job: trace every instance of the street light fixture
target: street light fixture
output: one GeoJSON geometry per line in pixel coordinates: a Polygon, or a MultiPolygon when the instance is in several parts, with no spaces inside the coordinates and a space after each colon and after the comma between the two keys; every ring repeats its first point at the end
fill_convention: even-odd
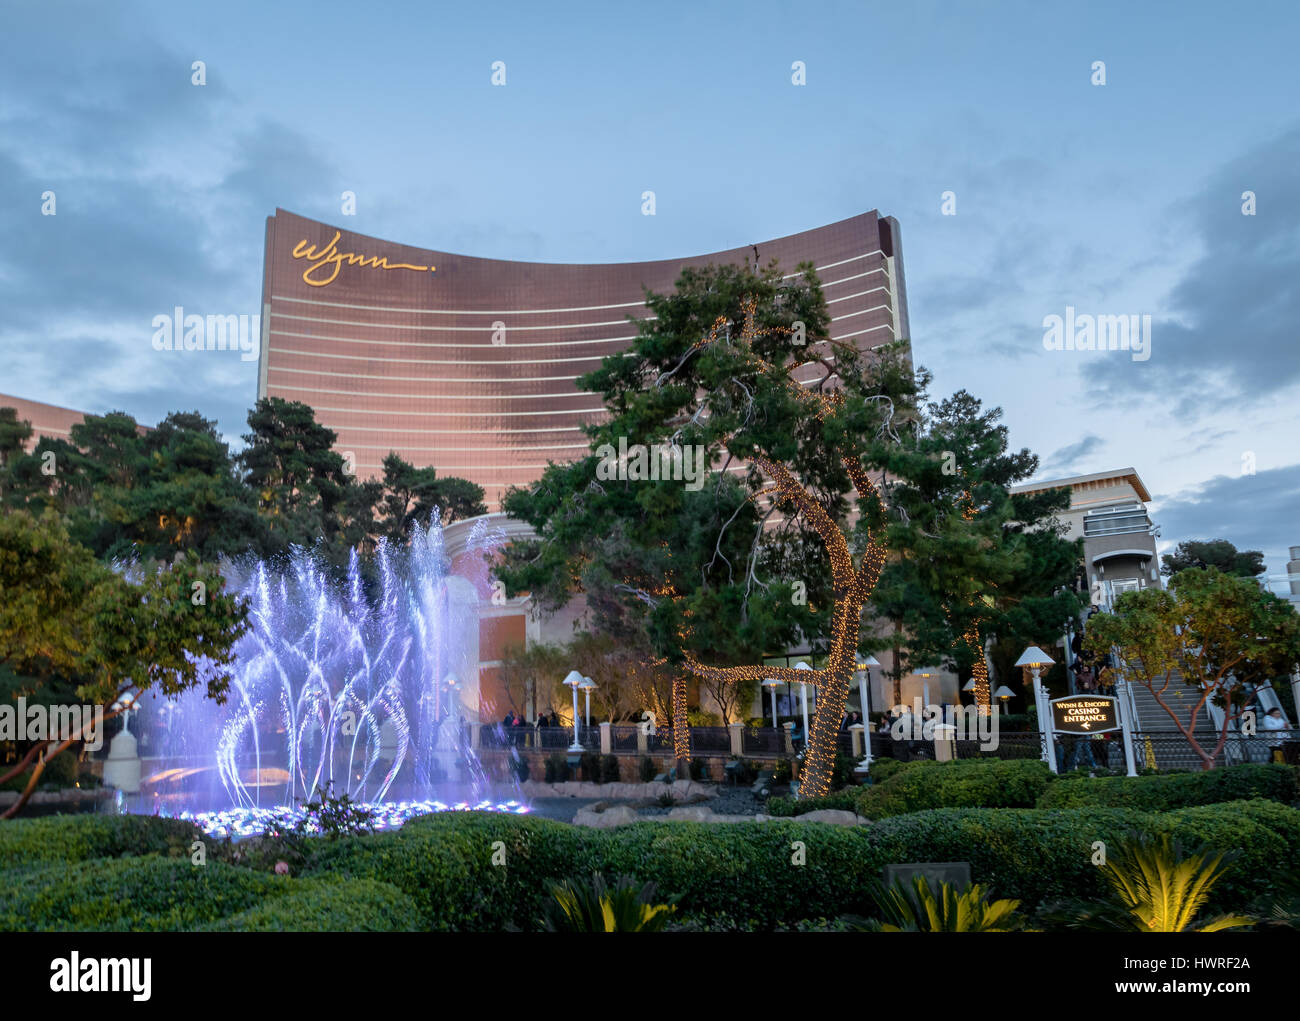
{"type": "Polygon", "coordinates": [[[590,729],[590,694],[597,686],[590,677],[585,677],[579,686],[584,691],[585,697],[585,725],[590,729]]]}
{"type": "Polygon", "coordinates": [[[776,689],[780,682],[772,678],[767,678],[762,682],[764,686],[768,687],[771,693],[771,700],[773,723],[774,729],[778,728],[777,706],[776,699],[776,689]]]}
{"type": "Polygon", "coordinates": [[[583,751],[579,738],[578,689],[586,679],[577,670],[571,670],[562,683],[571,687],[573,695],[573,742],[568,751],[579,753],[583,751]]]}
{"type": "MultiPolygon", "coordinates": [[[[801,681],[803,729],[803,737],[806,747],[808,739],[809,727],[807,689],[807,682],[801,681]]],[[[795,669],[803,671],[810,671],[813,669],[807,662],[801,661],[795,664],[795,669]]]]}
{"type": "Polygon", "coordinates": [[[1043,667],[1054,665],[1055,661],[1046,653],[1036,646],[1029,646],[1014,665],[1018,667],[1028,666],[1031,670],[1040,734],[1042,738],[1043,759],[1053,773],[1057,772],[1054,749],[1049,747],[1048,734],[1050,706],[1047,700],[1046,693],[1041,683],[1040,672],[1043,667]]]}
{"type": "Polygon", "coordinates": [[[860,761],[858,768],[863,769],[869,768],[872,762],[871,729],[868,694],[870,677],[869,667],[882,665],[873,655],[868,654],[862,663],[858,664],[858,677],[860,704],[862,716],[863,732],[864,756],[860,761]]]}

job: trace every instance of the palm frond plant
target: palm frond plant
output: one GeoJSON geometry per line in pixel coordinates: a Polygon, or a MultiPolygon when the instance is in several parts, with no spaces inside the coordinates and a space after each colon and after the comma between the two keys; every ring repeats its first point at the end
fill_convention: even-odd
{"type": "Polygon", "coordinates": [[[1046,906],[1039,916],[1047,924],[1077,929],[1149,932],[1213,932],[1252,926],[1255,919],[1245,915],[1219,915],[1208,918],[1199,917],[1213,890],[1237,854],[1204,849],[1188,852],[1167,833],[1154,838],[1144,835],[1129,835],[1114,843],[1101,869],[1110,887],[1110,899],[1099,903],[1061,902],[1046,906]]]}
{"type": "Polygon", "coordinates": [[[975,883],[961,890],[949,883],[942,882],[933,887],[924,876],[914,876],[910,884],[898,882],[887,888],[878,884],[872,893],[881,917],[868,923],[863,928],[886,932],[995,932],[1016,931],[1023,922],[1017,913],[1020,901],[1007,899],[991,901],[989,891],[975,883]]]}
{"type": "Polygon", "coordinates": [[[555,932],[594,932],[663,931],[670,917],[676,910],[676,896],[665,902],[657,902],[657,886],[651,882],[639,887],[631,877],[622,876],[611,889],[600,874],[596,872],[589,881],[569,880],[551,886],[551,900],[544,906],[541,924],[544,930],[555,932]]]}

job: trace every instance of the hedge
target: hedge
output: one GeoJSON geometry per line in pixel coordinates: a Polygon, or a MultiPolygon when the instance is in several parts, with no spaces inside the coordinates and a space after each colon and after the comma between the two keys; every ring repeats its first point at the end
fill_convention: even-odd
{"type": "Polygon", "coordinates": [[[422,916],[411,898],[389,884],[362,879],[341,881],[319,880],[295,880],[291,891],[262,904],[202,927],[209,931],[276,931],[321,932],[346,931],[402,932],[419,931],[422,916]]]}
{"type": "Polygon", "coordinates": [[[372,879],[391,884],[410,896],[420,911],[424,927],[430,930],[500,930],[521,917],[528,921],[539,912],[548,880],[586,874],[598,866],[598,856],[587,851],[591,831],[542,819],[495,814],[458,812],[434,814],[409,820],[402,829],[320,843],[307,864],[304,875],[334,875],[372,879]]]}
{"type": "MultiPolygon", "coordinates": [[[[782,819],[753,824],[639,823],[604,832],[541,819],[494,814],[448,813],[411,820],[399,831],[318,842],[300,879],[276,876],[212,860],[196,868],[185,858],[119,858],[69,865],[58,859],[44,869],[0,875],[0,929],[337,929],[371,928],[490,931],[533,927],[552,881],[600,872],[656,882],[664,896],[677,895],[680,921],[715,928],[773,929],[803,920],[872,913],[869,887],[885,864],[926,861],[967,861],[974,881],[989,885],[998,896],[1018,898],[1029,912],[1045,899],[1100,896],[1103,878],[1092,862],[1094,842],[1112,842],[1131,830],[1175,835],[1187,845],[1239,851],[1208,907],[1228,911],[1277,892],[1278,878],[1300,873],[1300,811],[1269,800],[1253,800],[1151,813],[1116,807],[1057,809],[943,808],[890,817],[869,826],[844,827],[782,819]]],[[[76,824],[94,828],[95,817],[76,817],[76,824]]],[[[51,819],[31,822],[62,829],[51,819]]]]}
{"type": "Polygon", "coordinates": [[[1046,899],[1102,894],[1102,879],[1092,860],[1094,841],[1112,842],[1130,830],[1173,833],[1190,846],[1209,841],[1217,849],[1242,849],[1210,906],[1239,909],[1249,900],[1275,891],[1275,877],[1300,872],[1300,812],[1271,802],[1253,800],[1156,814],[1116,808],[1056,810],[940,809],[889,818],[872,826],[843,827],[783,820],[752,824],[641,823],[608,831],[585,830],[546,820],[462,814],[416,819],[399,832],[354,838],[323,848],[311,868],[392,882],[414,900],[428,929],[494,930],[509,926],[530,928],[551,881],[601,870],[608,878],[628,873],[641,882],[654,881],[665,895],[680,894],[679,916],[685,919],[731,919],[738,928],[771,928],[796,921],[872,911],[867,889],[885,864],[918,861],[969,861],[974,881],[991,885],[999,896],[1020,898],[1029,909],[1046,899]],[[506,865],[491,866],[492,844],[503,842],[506,865]],[[804,865],[794,864],[795,842],[803,843],[804,865]]]}
{"type": "Polygon", "coordinates": [[[59,862],[82,862],[90,859],[153,854],[184,856],[188,859],[192,842],[196,840],[211,843],[195,825],[179,820],[137,815],[68,814],[0,822],[0,870],[59,862]]]}
{"type": "Polygon", "coordinates": [[[873,820],[929,809],[951,807],[1034,807],[1053,778],[1049,768],[1043,762],[1022,760],[970,759],[943,763],[931,761],[912,763],[876,785],[857,791],[857,813],[873,820]]]}
{"type": "Polygon", "coordinates": [[[132,858],[97,859],[74,865],[62,863],[40,870],[0,874],[0,931],[173,931],[193,928],[260,905],[267,898],[285,892],[292,880],[212,861],[202,866],[192,865],[188,859],[152,857],[132,858]]]}
{"type": "Polygon", "coordinates": [[[801,798],[775,797],[769,798],[766,804],[767,814],[778,817],[795,817],[815,811],[826,809],[856,811],[859,790],[855,788],[832,792],[821,798],[801,798]]]}
{"type": "Polygon", "coordinates": [[[1203,772],[1182,774],[1159,774],[1134,777],[1108,777],[1064,776],[1051,783],[1038,800],[1038,807],[1051,808],[1102,806],[1129,807],[1149,811],[1164,811],[1193,806],[1256,798],[1262,798],[1289,805],[1300,801],[1300,781],[1295,767],[1275,764],[1242,764],[1203,772]]]}

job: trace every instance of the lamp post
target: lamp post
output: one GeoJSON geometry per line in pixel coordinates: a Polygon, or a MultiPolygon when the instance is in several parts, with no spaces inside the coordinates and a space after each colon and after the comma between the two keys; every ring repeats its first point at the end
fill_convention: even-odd
{"type": "Polygon", "coordinates": [[[871,729],[868,695],[870,677],[869,670],[870,666],[880,666],[879,661],[872,655],[868,654],[860,667],[858,675],[859,692],[863,726],[864,755],[859,764],[859,768],[865,769],[870,767],[872,760],[871,729]]]}
{"type": "Polygon", "coordinates": [[[590,677],[585,677],[579,687],[584,691],[585,699],[585,725],[590,729],[590,694],[597,686],[590,677]]]}
{"type": "Polygon", "coordinates": [[[769,678],[763,681],[763,685],[769,688],[771,695],[771,703],[774,731],[779,726],[777,714],[776,689],[780,682],[775,679],[769,678]]]}
{"type": "Polygon", "coordinates": [[[578,691],[585,679],[577,670],[571,670],[562,683],[571,686],[573,702],[573,742],[568,750],[572,752],[583,752],[579,739],[578,691]]]}
{"type": "Polygon", "coordinates": [[[1018,667],[1030,666],[1041,738],[1043,759],[1053,773],[1058,773],[1052,731],[1052,722],[1050,716],[1050,707],[1040,679],[1041,667],[1053,665],[1055,661],[1038,647],[1029,646],[1014,665],[1018,667]]]}
{"type": "MultiPolygon", "coordinates": [[[[807,683],[801,680],[803,731],[803,738],[806,748],[807,744],[809,731],[809,725],[807,691],[807,683]]],[[[813,669],[807,662],[801,661],[795,664],[795,669],[803,671],[810,671],[813,669]]]]}
{"type": "Polygon", "coordinates": [[[995,697],[999,699],[1001,704],[1000,707],[1002,714],[1008,713],[1008,700],[1014,696],[1014,692],[1006,685],[1002,685],[993,693],[995,697]]]}

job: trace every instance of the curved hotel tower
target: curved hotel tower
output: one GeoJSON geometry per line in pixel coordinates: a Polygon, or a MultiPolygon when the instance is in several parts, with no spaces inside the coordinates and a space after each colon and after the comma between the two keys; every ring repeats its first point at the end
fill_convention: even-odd
{"type": "Polygon", "coordinates": [[[602,415],[600,399],[575,387],[575,379],[629,345],[636,332],[629,318],[645,316],[644,289],[670,294],[683,267],[777,261],[787,274],[803,261],[814,262],[833,317],[830,336],[868,348],[909,335],[898,222],[873,212],[779,239],[691,258],[620,264],[544,264],[484,259],[394,244],[277,210],[267,223],[258,394],[303,402],[315,408],[317,420],[338,433],[338,448],[364,478],[378,474],[389,449],[415,464],[482,485],[489,510],[496,511],[506,487],[534,482],[550,461],[561,462],[582,456],[589,446],[580,427],[602,415]]]}

